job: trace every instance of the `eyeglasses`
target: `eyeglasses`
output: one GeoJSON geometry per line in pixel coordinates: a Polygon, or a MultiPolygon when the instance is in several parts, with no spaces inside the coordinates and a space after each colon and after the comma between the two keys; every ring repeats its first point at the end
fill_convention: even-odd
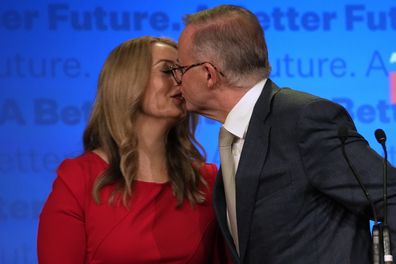
{"type": "Polygon", "coordinates": [[[189,70],[193,68],[204,64],[207,63],[209,64],[224,77],[225,75],[215,67],[212,63],[208,62],[199,62],[201,63],[196,63],[191,65],[185,66],[175,66],[170,69],[172,72],[172,74],[177,84],[180,85],[182,84],[182,79],[184,74],[189,70]]]}

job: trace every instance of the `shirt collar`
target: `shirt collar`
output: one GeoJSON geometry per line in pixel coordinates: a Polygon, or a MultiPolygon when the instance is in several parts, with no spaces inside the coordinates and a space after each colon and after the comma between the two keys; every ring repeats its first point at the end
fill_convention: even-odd
{"type": "Polygon", "coordinates": [[[225,121],[223,125],[224,128],[237,137],[244,139],[246,134],[252,113],[255,105],[263,89],[267,79],[263,79],[256,84],[250,89],[244,95],[237,103],[232,109],[227,116],[225,121]]]}

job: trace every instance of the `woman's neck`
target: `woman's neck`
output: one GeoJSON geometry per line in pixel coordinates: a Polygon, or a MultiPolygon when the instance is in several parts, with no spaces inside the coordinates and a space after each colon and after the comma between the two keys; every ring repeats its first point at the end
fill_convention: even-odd
{"type": "Polygon", "coordinates": [[[166,150],[166,139],[169,129],[164,122],[150,118],[142,118],[137,121],[138,152],[139,154],[137,180],[153,182],[165,182],[169,181],[166,150]]]}
{"type": "MultiPolygon", "coordinates": [[[[138,143],[138,165],[137,180],[152,182],[158,182],[160,183],[169,181],[166,150],[166,139],[169,129],[163,122],[158,121],[148,118],[141,118],[136,122],[138,143]]],[[[109,158],[103,149],[95,149],[94,152],[105,161],[109,164],[109,158]]]]}

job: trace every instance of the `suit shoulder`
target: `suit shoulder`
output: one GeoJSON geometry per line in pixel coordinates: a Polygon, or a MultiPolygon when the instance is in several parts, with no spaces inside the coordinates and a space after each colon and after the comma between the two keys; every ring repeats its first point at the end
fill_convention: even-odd
{"type": "Polygon", "coordinates": [[[294,90],[290,88],[282,88],[277,94],[275,100],[276,100],[281,103],[286,103],[290,105],[301,106],[317,101],[325,100],[327,100],[322,98],[305,92],[294,90]]]}
{"type": "Polygon", "coordinates": [[[297,91],[289,88],[285,88],[280,90],[279,96],[279,100],[281,104],[284,100],[283,104],[290,105],[291,107],[304,109],[305,108],[325,108],[330,109],[345,110],[344,107],[339,104],[328,99],[322,98],[305,92],[297,91]]]}
{"type": "Polygon", "coordinates": [[[318,107],[333,108],[343,108],[336,103],[324,98],[319,97],[305,92],[298,91],[288,88],[282,88],[276,95],[272,103],[272,110],[278,113],[285,113],[289,115],[299,115],[303,111],[307,109],[318,107]]]}

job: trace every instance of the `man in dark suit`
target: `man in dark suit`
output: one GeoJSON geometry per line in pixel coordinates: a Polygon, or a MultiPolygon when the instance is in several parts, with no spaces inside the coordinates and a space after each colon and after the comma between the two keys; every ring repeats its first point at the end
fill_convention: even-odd
{"type": "MultiPolygon", "coordinates": [[[[219,149],[221,158],[221,169],[217,178],[214,201],[217,217],[235,263],[336,263],[371,264],[371,242],[369,222],[373,217],[369,204],[342,153],[342,145],[338,132],[340,127],[346,127],[345,150],[369,192],[379,216],[383,216],[382,203],[382,158],[370,149],[364,138],[357,133],[353,122],[344,108],[330,101],[290,89],[280,89],[268,77],[270,69],[263,31],[257,19],[250,11],[237,6],[223,5],[191,15],[186,17],[186,27],[179,38],[179,61],[182,66],[173,68],[174,76],[181,89],[189,110],[221,122],[219,149]]],[[[396,170],[389,165],[388,212],[393,251],[396,255],[396,170]]]]}

